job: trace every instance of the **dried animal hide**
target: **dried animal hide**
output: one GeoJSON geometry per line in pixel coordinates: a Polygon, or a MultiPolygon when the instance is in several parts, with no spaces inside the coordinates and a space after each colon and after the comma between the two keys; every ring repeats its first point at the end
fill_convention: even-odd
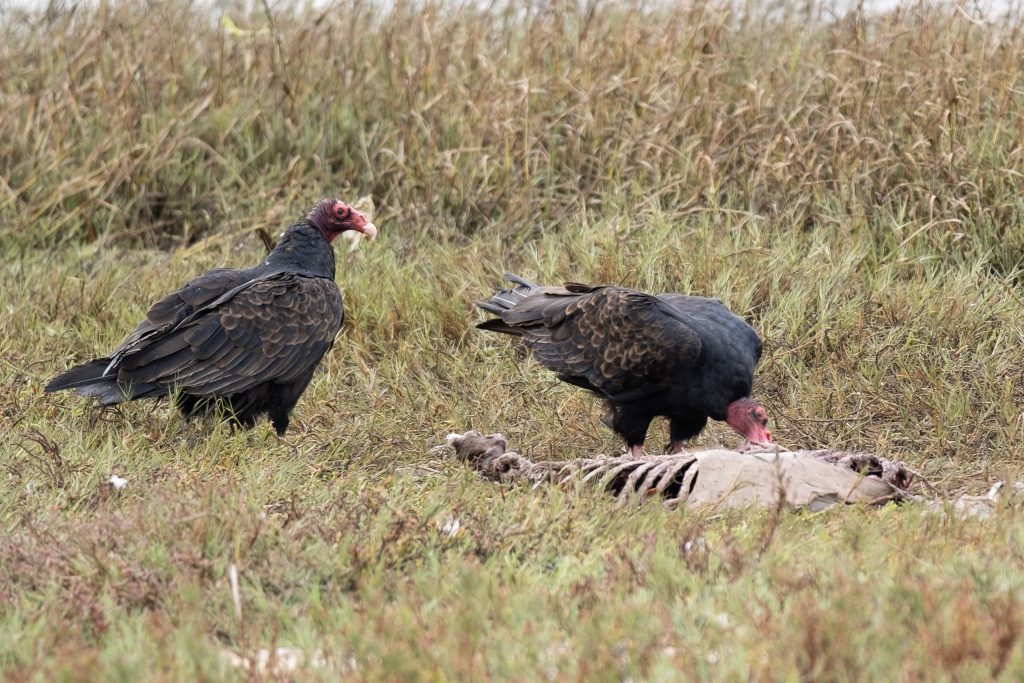
{"type": "Polygon", "coordinates": [[[464,434],[450,434],[447,441],[458,457],[490,480],[502,482],[520,481],[536,485],[546,482],[565,484],[577,481],[594,482],[621,500],[642,499],[657,496],[667,505],[733,507],[785,505],[820,510],[838,503],[859,503],[876,504],[912,498],[908,491],[914,474],[901,463],[865,453],[851,453],[831,450],[766,452],[713,449],[678,455],[603,457],[564,461],[532,461],[508,449],[507,439],[501,434],[484,435],[471,431],[464,434]]]}

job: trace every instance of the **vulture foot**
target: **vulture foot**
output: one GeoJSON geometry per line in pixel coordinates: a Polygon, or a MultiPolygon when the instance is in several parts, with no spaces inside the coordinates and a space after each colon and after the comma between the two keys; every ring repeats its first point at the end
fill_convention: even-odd
{"type": "Polygon", "coordinates": [[[666,445],[666,454],[673,455],[689,455],[686,447],[688,444],[688,440],[680,440],[676,441],[671,441],[667,447],[666,445]]]}

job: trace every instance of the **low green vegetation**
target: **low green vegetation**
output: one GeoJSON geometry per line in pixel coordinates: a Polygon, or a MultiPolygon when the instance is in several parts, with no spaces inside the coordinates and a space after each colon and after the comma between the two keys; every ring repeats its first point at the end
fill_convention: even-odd
{"type": "MultiPolygon", "coordinates": [[[[617,505],[593,489],[522,489],[487,484],[435,448],[451,430],[502,431],[519,451],[540,458],[572,458],[620,449],[591,396],[560,383],[506,340],[474,331],[473,300],[491,293],[506,269],[540,281],[607,282],[720,297],[761,331],[766,347],[754,388],[782,445],[871,450],[909,463],[946,497],[983,492],[995,481],[1022,479],[1024,427],[1024,201],[1024,23],[1017,14],[991,22],[954,8],[912,5],[878,16],[809,9],[802,3],[739,7],[700,3],[681,9],[622,4],[518,6],[341,3],[320,9],[240,8],[225,14],[175,0],[0,16],[0,309],[8,320],[0,339],[0,674],[6,680],[243,680],[259,674],[228,665],[225,652],[252,658],[260,649],[299,648],[306,659],[280,678],[302,680],[928,680],[1020,680],[1024,668],[1024,524],[1011,509],[981,521],[907,506],[807,514],[775,511],[699,513],[617,505]],[[158,296],[211,267],[253,265],[265,252],[259,229],[276,234],[322,195],[373,196],[380,239],[338,259],[347,325],[300,403],[285,442],[266,425],[241,433],[213,421],[184,422],[162,401],[101,411],[71,394],[43,395],[45,379],[116,344],[158,296]]],[[[715,423],[698,444],[735,443],[735,434],[715,423]]],[[[667,442],[666,425],[657,423],[650,444],[667,442]]]]}

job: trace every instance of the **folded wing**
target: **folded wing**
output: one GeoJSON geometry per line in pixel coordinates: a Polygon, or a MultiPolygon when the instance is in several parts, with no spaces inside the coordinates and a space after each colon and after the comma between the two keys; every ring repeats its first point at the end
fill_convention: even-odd
{"type": "Polygon", "coordinates": [[[512,328],[521,335],[537,360],[565,381],[599,392],[616,401],[635,401],[663,391],[679,373],[698,365],[703,350],[700,336],[682,321],[666,312],[654,296],[621,287],[591,287],[569,283],[565,288],[548,288],[525,298],[510,309],[501,312],[501,321],[489,329],[512,328]]]}
{"type": "Polygon", "coordinates": [[[342,301],[336,285],[330,280],[283,273],[235,287],[179,320],[180,311],[164,327],[142,332],[135,344],[126,342],[116,359],[118,385],[131,387],[131,398],[157,394],[161,388],[175,386],[193,396],[220,396],[242,392],[267,382],[288,383],[310,372],[333,343],[343,321],[342,301]]]}

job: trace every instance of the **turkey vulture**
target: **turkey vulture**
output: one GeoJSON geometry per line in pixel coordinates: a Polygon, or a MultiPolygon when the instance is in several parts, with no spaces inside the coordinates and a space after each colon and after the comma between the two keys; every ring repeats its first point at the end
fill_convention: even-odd
{"type": "Polygon", "coordinates": [[[253,269],[212,269],[154,304],[134,331],[107,356],[76,366],[52,379],[45,387],[46,392],[73,389],[81,395],[98,398],[101,405],[170,395],[184,416],[207,413],[220,401],[234,421],[249,428],[265,413],[280,437],[286,433],[291,412],[309,382],[318,363],[331,346],[344,321],[342,298],[334,279],[336,263],[330,242],[341,233],[352,229],[374,238],[378,230],[366,218],[343,202],[324,198],[300,221],[290,226],[264,261],[253,269]]]}
{"type": "Polygon", "coordinates": [[[561,380],[592,391],[606,400],[609,408],[603,421],[624,439],[633,456],[640,456],[650,422],[657,416],[669,417],[671,441],[667,449],[671,453],[682,451],[687,441],[701,432],[709,418],[725,421],[752,445],[772,442],[766,410],[750,397],[754,369],[762,353],[762,344],[755,330],[716,299],[670,293],[657,296],[622,287],[566,283],[564,287],[540,287],[514,275],[505,275],[515,286],[509,290],[501,290],[489,300],[476,302],[477,306],[500,317],[476,325],[483,329],[522,337],[536,359],[561,380]]]}

